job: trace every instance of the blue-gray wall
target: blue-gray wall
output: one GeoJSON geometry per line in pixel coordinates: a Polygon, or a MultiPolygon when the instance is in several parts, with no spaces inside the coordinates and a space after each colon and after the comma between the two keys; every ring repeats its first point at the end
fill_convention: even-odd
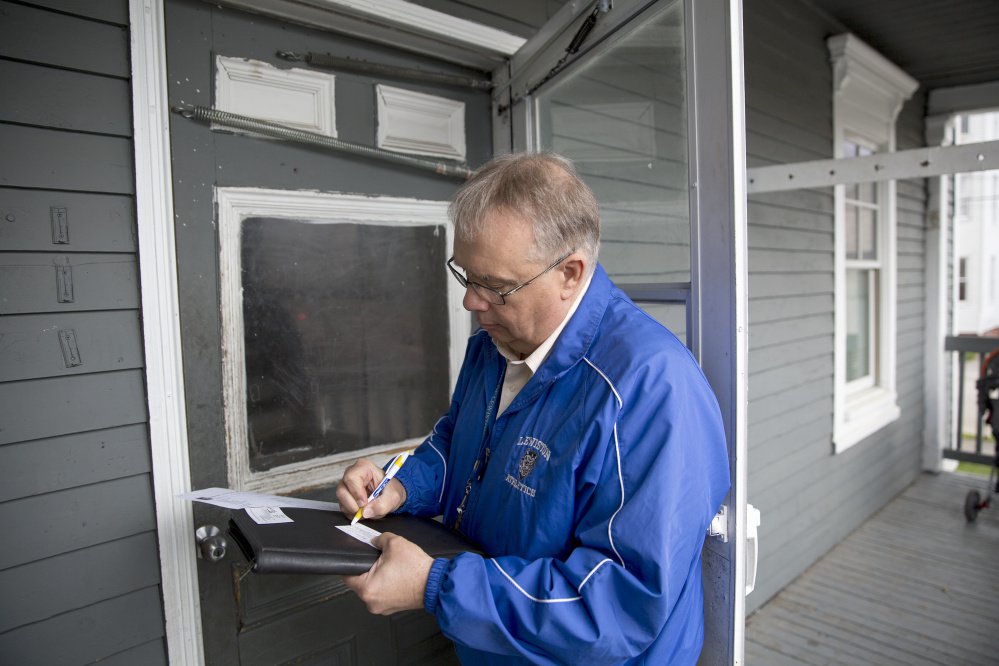
{"type": "Polygon", "coordinates": [[[135,229],[127,1],[39,0],[25,3],[0,1],[0,340],[0,520],[4,546],[0,550],[0,664],[152,664],[166,663],[144,382],[135,229]]]}
{"type": "MultiPolygon", "coordinates": [[[[757,589],[746,601],[750,612],[771,597],[915,479],[919,470],[923,423],[924,247],[925,181],[898,182],[897,248],[898,252],[897,386],[902,418],[841,454],[832,454],[834,341],[833,190],[824,188],[756,195],[749,200],[750,343],[749,374],[749,501],[762,511],[757,589]]],[[[832,158],[832,74],[825,38],[843,31],[803,2],[768,2],[748,0],[744,12],[746,62],[748,166],[832,158]]],[[[901,111],[897,124],[897,149],[923,146],[924,94],[919,90],[901,111]]]]}

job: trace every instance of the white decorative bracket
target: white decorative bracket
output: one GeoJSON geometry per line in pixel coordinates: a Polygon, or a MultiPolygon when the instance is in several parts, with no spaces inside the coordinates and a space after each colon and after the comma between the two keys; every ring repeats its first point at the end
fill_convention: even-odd
{"type": "Polygon", "coordinates": [[[337,136],[335,117],[335,78],[332,74],[301,69],[280,69],[261,61],[220,56],[216,58],[216,108],[223,111],[250,116],[333,137],[337,136]]]}
{"type": "Polygon", "coordinates": [[[436,157],[464,161],[466,157],[465,124],[465,103],[441,97],[383,85],[376,85],[378,122],[377,146],[382,149],[403,153],[436,157]]]}

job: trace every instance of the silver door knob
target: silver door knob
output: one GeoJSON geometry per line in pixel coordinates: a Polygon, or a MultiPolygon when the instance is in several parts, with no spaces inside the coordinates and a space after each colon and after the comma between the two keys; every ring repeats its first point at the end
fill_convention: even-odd
{"type": "Polygon", "coordinates": [[[214,563],[222,560],[226,556],[227,543],[226,539],[217,526],[211,525],[202,525],[196,529],[195,535],[198,546],[198,557],[214,563]]]}

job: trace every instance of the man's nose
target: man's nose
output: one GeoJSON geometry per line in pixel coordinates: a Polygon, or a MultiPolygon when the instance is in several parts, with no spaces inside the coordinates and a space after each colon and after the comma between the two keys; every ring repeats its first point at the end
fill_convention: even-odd
{"type": "Polygon", "coordinates": [[[468,311],[473,312],[483,312],[489,309],[491,304],[479,295],[477,291],[471,284],[466,287],[462,303],[464,308],[468,311]]]}

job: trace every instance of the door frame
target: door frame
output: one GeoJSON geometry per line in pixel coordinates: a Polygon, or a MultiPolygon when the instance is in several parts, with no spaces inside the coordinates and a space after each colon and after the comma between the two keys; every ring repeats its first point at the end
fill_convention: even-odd
{"type": "MultiPolygon", "coordinates": [[[[707,608],[732,618],[731,643],[706,656],[713,663],[742,663],[744,624],[733,619],[744,617],[744,595],[736,593],[745,586],[746,458],[747,297],[744,92],[742,50],[742,0],[684,0],[688,34],[688,86],[693,107],[689,116],[691,142],[692,235],[715,252],[691,266],[694,297],[711,292],[724,307],[698,312],[692,323],[692,340],[698,349],[712,352],[700,361],[719,398],[729,445],[733,491],[727,500],[729,540],[708,545],[726,572],[730,593],[719,599],[707,598],[707,608]],[[726,127],[726,132],[706,131],[715,127],[726,127]]],[[[175,496],[191,491],[175,243],[167,81],[164,0],[129,0],[129,10],[137,221],[149,427],[167,652],[171,663],[201,665],[204,660],[192,507],[175,496]]],[[[388,31],[398,30],[397,3],[382,10],[374,4],[365,19],[388,31]]],[[[440,13],[410,5],[411,17],[426,18],[432,38],[453,42],[454,22],[434,36],[434,21],[440,13]]],[[[486,54],[493,60],[504,33],[495,30],[496,43],[482,43],[480,53],[467,55],[467,65],[486,54]]],[[[399,31],[396,47],[422,50],[419,38],[399,31]]],[[[618,7],[651,5],[647,0],[617,0],[618,7]]],[[[455,20],[471,31],[482,26],[471,21],[455,20]]],[[[573,2],[557,15],[572,18],[573,2]]]]}
{"type": "Polygon", "coordinates": [[[193,513],[190,503],[176,499],[176,495],[191,491],[175,241],[167,84],[164,0],[129,0],[132,102],[136,187],[135,191],[146,384],[153,487],[160,560],[160,581],[164,606],[165,640],[170,663],[199,665],[204,663],[200,603],[196,559],[193,543],[193,513]]]}
{"type": "Polygon", "coordinates": [[[493,72],[493,80],[506,87],[494,107],[494,151],[536,149],[536,128],[531,90],[541,80],[547,86],[617,31],[659,4],[683,3],[686,40],[689,194],[691,258],[687,339],[718,399],[727,438],[732,487],[725,501],[725,536],[707,539],[705,546],[705,643],[700,662],[714,664],[740,664],[744,662],[747,535],[748,278],[745,105],[743,62],[742,0],[617,0],[609,13],[601,15],[581,48],[568,60],[565,69],[552,76],[549,70],[564,57],[563,50],[584,17],[594,9],[592,3],[568,4],[504,65],[493,72]],[[728,635],[727,644],[707,639],[711,636],[728,635]],[[499,114],[499,106],[509,107],[509,113],[499,114]],[[712,308],[698,307],[710,300],[712,308]]]}

